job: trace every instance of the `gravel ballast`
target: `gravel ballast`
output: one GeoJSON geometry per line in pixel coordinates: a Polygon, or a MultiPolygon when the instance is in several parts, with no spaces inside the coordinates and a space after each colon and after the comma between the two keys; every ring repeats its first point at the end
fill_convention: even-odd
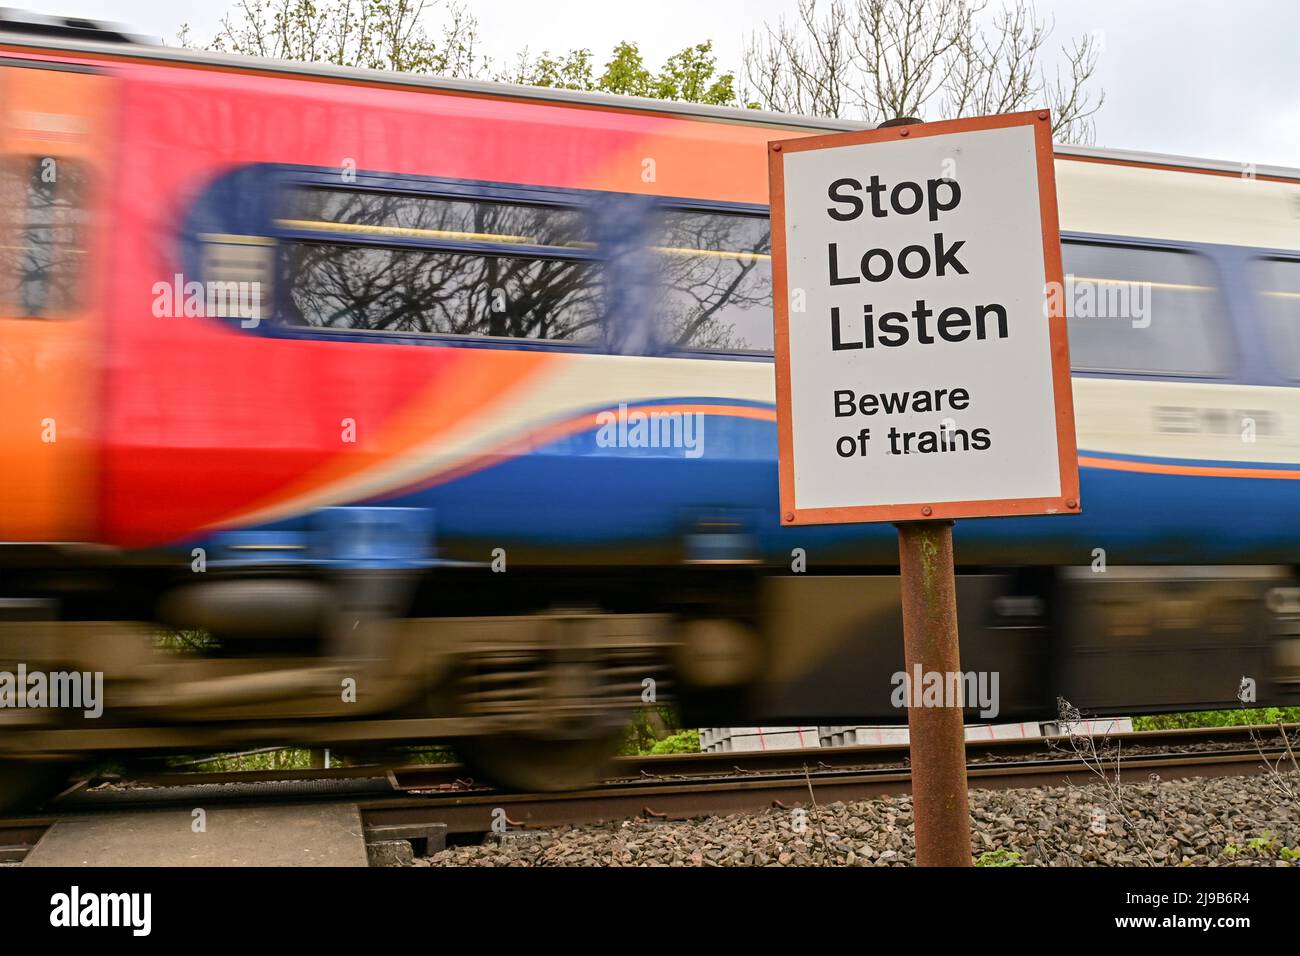
{"type": "MultiPolygon", "coordinates": [[[[1300,775],[1254,776],[1126,783],[1119,791],[1096,784],[1010,790],[971,790],[974,856],[984,865],[1086,866],[1297,865],[1300,854],[1300,775]]],[[[911,798],[904,796],[810,807],[802,818],[797,810],[773,810],[679,822],[628,821],[489,836],[482,845],[454,847],[412,864],[439,866],[905,866],[914,863],[911,798]]]]}

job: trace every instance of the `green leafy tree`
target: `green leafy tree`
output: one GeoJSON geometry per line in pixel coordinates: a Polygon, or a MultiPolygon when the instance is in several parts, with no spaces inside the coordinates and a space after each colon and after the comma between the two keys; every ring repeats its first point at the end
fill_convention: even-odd
{"type": "Polygon", "coordinates": [[[653,96],[655,88],[655,76],[646,66],[643,58],[636,44],[625,41],[617,45],[599,80],[600,88],[609,93],[636,96],[653,96]]]}
{"type": "Polygon", "coordinates": [[[478,22],[463,7],[449,3],[434,35],[424,26],[428,14],[440,5],[434,0],[334,0],[318,3],[308,0],[239,0],[223,18],[217,32],[207,43],[195,42],[187,25],[183,25],[177,37],[180,45],[251,56],[412,73],[427,73],[466,78],[481,74],[487,63],[479,54],[478,22]]]}
{"type": "Polygon", "coordinates": [[[718,75],[711,42],[705,42],[685,49],[671,56],[657,78],[656,94],[658,98],[716,105],[730,105],[736,100],[734,75],[727,73],[718,75]]]}
{"type": "Polygon", "coordinates": [[[657,73],[648,66],[637,44],[625,41],[615,47],[602,72],[597,74],[592,51],[583,47],[556,55],[546,51],[534,57],[526,51],[519,55],[514,69],[497,75],[497,79],[525,85],[655,98],[713,105],[737,105],[734,73],[720,73],[710,40],[686,48],[670,56],[657,73]]]}
{"type": "Polygon", "coordinates": [[[594,69],[591,50],[578,49],[553,56],[547,51],[534,58],[529,58],[526,52],[520,55],[518,63],[513,72],[498,74],[496,78],[503,81],[532,86],[585,91],[595,89],[594,69]]]}

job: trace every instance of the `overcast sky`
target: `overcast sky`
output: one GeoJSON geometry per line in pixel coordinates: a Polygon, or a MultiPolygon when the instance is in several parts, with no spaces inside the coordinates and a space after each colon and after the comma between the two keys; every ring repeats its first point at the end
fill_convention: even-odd
{"type": "MultiPolygon", "coordinates": [[[[1107,94],[1097,120],[1097,145],[1300,168],[1300,104],[1296,76],[1300,7],[1290,0],[1074,0],[1038,0],[1038,14],[1055,19],[1054,48],[1072,37],[1097,31],[1102,50],[1096,82],[1107,94]]],[[[724,68],[738,69],[746,36],[795,9],[793,0],[478,0],[467,4],[479,21],[487,54],[504,61],[526,46],[535,52],[589,46],[600,60],[621,39],[635,40],[655,66],[672,51],[711,38],[724,68]]],[[[108,19],[172,43],[181,24],[188,21],[197,39],[210,37],[225,8],[225,0],[10,0],[13,4],[46,13],[108,19]]]]}

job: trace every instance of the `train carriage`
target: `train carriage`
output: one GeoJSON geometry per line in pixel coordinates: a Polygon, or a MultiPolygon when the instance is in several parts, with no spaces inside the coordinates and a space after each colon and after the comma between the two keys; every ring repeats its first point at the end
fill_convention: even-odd
{"type": "MultiPolygon", "coordinates": [[[[86,30],[36,33],[0,32],[0,179],[5,235],[0,294],[0,660],[105,673],[110,708],[96,721],[0,709],[0,758],[210,747],[269,740],[362,747],[453,737],[494,777],[524,786],[564,786],[583,778],[649,687],[705,720],[901,721],[888,676],[901,667],[894,530],[886,524],[781,529],[777,514],[766,142],[852,125],[747,111],[238,58],[142,45],[86,30]]],[[[1300,702],[1300,173],[1065,146],[1056,155],[1083,500],[1081,516],[964,521],[956,529],[964,666],[1000,671],[1003,717],[1044,717],[1060,695],[1096,714],[1232,705],[1245,675],[1263,703],[1300,702]]]]}

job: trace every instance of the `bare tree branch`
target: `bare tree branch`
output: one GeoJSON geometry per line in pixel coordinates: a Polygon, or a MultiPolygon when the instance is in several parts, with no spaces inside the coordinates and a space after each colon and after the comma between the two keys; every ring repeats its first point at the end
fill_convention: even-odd
{"type": "Polygon", "coordinates": [[[984,0],[833,0],[819,9],[819,0],[800,0],[794,20],[782,19],[750,37],[745,49],[743,74],[748,87],[741,96],[755,106],[781,112],[863,120],[875,124],[897,117],[958,117],[1048,107],[1054,112],[1054,135],[1062,142],[1085,143],[1093,141],[1094,116],[1104,101],[1104,91],[1092,92],[1100,50],[1095,36],[1083,35],[1061,51],[1065,62],[1049,76],[1043,64],[1053,24],[1039,18],[1025,0],[1012,0],[986,18],[984,0]]]}

